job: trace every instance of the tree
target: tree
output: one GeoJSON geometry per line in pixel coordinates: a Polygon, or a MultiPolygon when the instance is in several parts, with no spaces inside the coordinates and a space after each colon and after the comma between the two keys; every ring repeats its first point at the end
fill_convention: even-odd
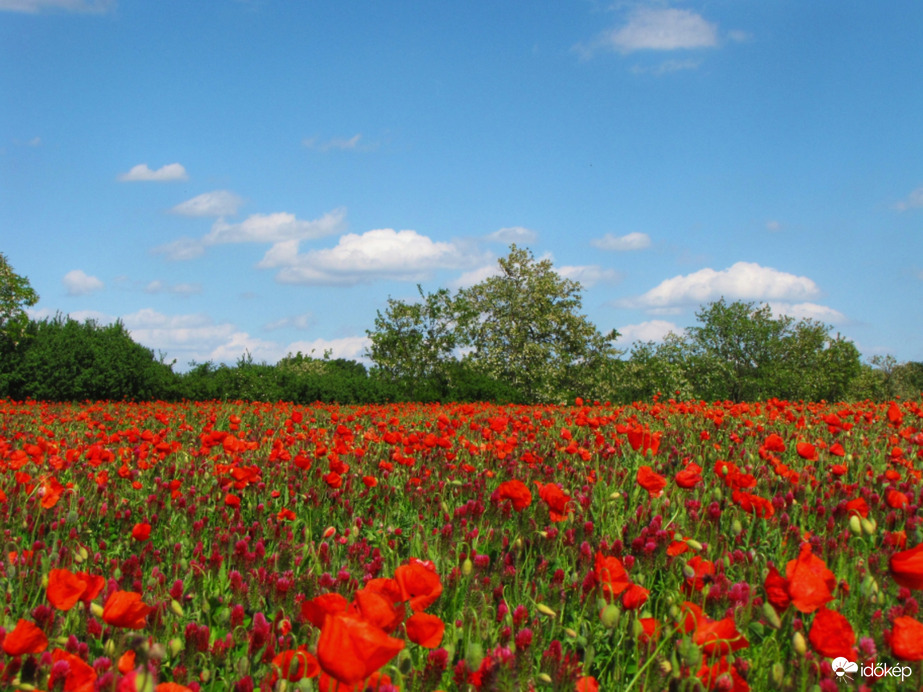
{"type": "Polygon", "coordinates": [[[687,372],[697,395],[707,399],[755,400],[773,396],[806,400],[845,398],[851,380],[860,372],[860,355],[852,342],[830,334],[831,327],[811,319],[796,320],[788,315],[773,316],[769,306],[740,301],[727,303],[723,298],[706,306],[695,314],[701,325],[687,328],[688,358],[687,372]]]}
{"type": "Polygon", "coordinates": [[[517,389],[530,402],[560,400],[587,393],[586,389],[592,386],[594,369],[617,354],[611,343],[619,336],[615,329],[604,335],[580,312],[582,303],[580,283],[563,277],[555,271],[550,260],[536,261],[529,249],[520,249],[514,243],[506,257],[499,260],[500,273],[458,293],[454,307],[460,335],[459,344],[472,349],[465,357],[476,369],[517,389]]]}
{"type": "Polygon", "coordinates": [[[32,288],[27,278],[20,276],[14,272],[5,255],[0,252],[0,341],[5,341],[15,346],[21,338],[28,323],[28,318],[25,308],[35,305],[40,298],[32,288]]]}
{"type": "Polygon", "coordinates": [[[384,315],[379,310],[375,320],[375,329],[367,331],[371,344],[367,354],[377,366],[377,375],[394,384],[399,384],[409,398],[418,400],[425,395],[433,396],[433,388],[444,389],[448,375],[447,365],[454,360],[454,352],[458,344],[458,334],[456,330],[457,304],[447,289],[441,289],[435,293],[424,294],[422,287],[417,285],[422,302],[412,303],[390,298],[384,315]]]}

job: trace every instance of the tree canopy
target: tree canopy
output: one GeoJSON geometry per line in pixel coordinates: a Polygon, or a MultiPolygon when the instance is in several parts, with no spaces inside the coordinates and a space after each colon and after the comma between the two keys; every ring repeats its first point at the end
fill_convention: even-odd
{"type": "Polygon", "coordinates": [[[0,252],[0,341],[9,341],[15,344],[19,341],[29,321],[26,309],[36,304],[40,298],[32,288],[28,279],[19,275],[15,272],[4,254],[0,252]]]}

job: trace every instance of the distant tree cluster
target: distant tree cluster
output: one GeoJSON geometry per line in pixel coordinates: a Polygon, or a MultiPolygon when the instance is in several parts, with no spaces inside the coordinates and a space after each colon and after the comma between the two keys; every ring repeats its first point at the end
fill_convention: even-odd
{"type": "Polygon", "coordinates": [[[923,392],[923,362],[899,363],[891,357],[875,357],[863,364],[856,346],[820,322],[773,314],[767,305],[722,299],[704,306],[695,314],[699,323],[657,342],[637,342],[627,354],[615,348],[616,330],[603,334],[581,313],[581,284],[558,275],[548,260],[536,261],[530,251],[512,246],[508,255],[500,259],[497,274],[453,294],[445,288],[428,294],[419,289],[419,302],[389,299],[369,332],[371,368],[352,360],[291,353],[274,365],[255,362],[245,353],[234,366],[192,362],[187,373],[178,373],[151,350],[134,342],[121,321],[108,325],[62,317],[30,320],[25,310],[39,300],[27,279],[16,274],[0,253],[0,398],[60,401],[104,400],[252,400],[297,402],[382,403],[400,401],[488,401],[516,403],[563,402],[578,397],[618,402],[649,400],[659,394],[687,399],[749,401],[776,397],[797,400],[826,400],[916,398],[923,392]]]}

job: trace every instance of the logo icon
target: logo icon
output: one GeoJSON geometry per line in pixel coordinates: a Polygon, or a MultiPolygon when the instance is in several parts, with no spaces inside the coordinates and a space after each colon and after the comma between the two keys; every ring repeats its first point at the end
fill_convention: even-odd
{"type": "Polygon", "coordinates": [[[858,663],[850,661],[844,657],[837,657],[832,662],[832,669],[837,677],[845,677],[850,680],[854,679],[846,673],[857,673],[859,669],[858,663]]]}

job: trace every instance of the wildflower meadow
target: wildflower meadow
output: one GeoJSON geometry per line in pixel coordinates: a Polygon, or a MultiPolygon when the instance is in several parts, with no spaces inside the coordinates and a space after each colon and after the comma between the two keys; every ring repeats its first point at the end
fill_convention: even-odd
{"type": "Polygon", "coordinates": [[[667,400],[618,406],[578,399],[571,405],[407,404],[352,406],[233,402],[62,404],[0,401],[0,526],[3,532],[0,688],[26,691],[335,690],[549,690],[899,690],[923,687],[923,629],[916,595],[923,586],[923,530],[920,519],[923,437],[920,400],[836,404],[770,400],[750,404],[667,400]]]}

